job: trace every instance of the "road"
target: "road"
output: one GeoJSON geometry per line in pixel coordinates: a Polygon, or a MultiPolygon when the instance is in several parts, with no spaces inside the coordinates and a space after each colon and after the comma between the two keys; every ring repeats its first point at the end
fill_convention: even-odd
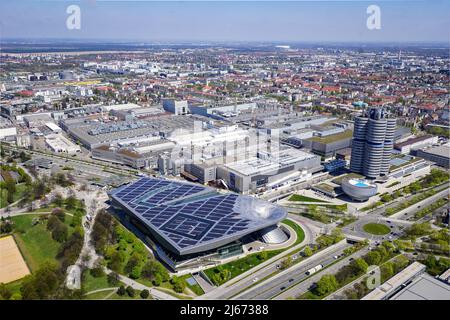
{"type": "Polygon", "coordinates": [[[275,276],[249,289],[235,297],[233,299],[246,300],[265,300],[273,298],[282,291],[291,286],[299,283],[309,276],[305,272],[321,263],[324,267],[336,261],[333,257],[334,256],[342,254],[345,249],[352,246],[344,241],[343,241],[331,247],[327,248],[322,251],[287,269],[275,276]]]}
{"type": "MultiPolygon", "coordinates": [[[[337,262],[321,272],[315,274],[304,281],[293,287],[283,292],[274,298],[276,300],[284,300],[292,297],[296,297],[308,291],[312,285],[318,281],[324,274],[333,274],[335,273],[344,266],[350,263],[350,259],[356,259],[368,253],[369,249],[366,247],[337,262]]],[[[305,274],[303,278],[307,277],[305,274]]],[[[278,293],[280,292],[278,289],[278,293]]]]}
{"type": "MultiPolygon", "coordinates": [[[[125,284],[126,286],[130,286],[137,290],[142,290],[147,289],[154,298],[158,300],[177,300],[177,298],[171,295],[151,287],[146,286],[129,278],[122,275],[119,275],[119,280],[125,284]]],[[[107,269],[104,271],[108,274],[112,272],[111,270],[107,269]]]]}
{"type": "Polygon", "coordinates": [[[116,173],[126,175],[136,175],[136,169],[129,168],[112,163],[93,160],[82,160],[74,157],[70,157],[56,154],[52,154],[44,152],[37,150],[30,150],[26,148],[21,148],[16,146],[4,144],[3,146],[8,149],[12,149],[17,150],[24,151],[30,154],[41,157],[54,160],[54,159],[58,159],[64,161],[85,165],[92,167],[96,167],[102,169],[106,166],[110,169],[113,169],[116,173]]]}
{"type": "MultiPolygon", "coordinates": [[[[314,227],[310,224],[297,221],[305,232],[305,239],[300,243],[267,261],[244,273],[200,297],[200,299],[229,299],[233,296],[244,290],[248,287],[254,284],[253,279],[256,278],[262,279],[278,271],[277,266],[288,254],[306,245],[314,242],[315,236],[315,232],[310,228],[314,227]]],[[[294,256],[298,256],[298,254],[294,254],[294,256]]]]}

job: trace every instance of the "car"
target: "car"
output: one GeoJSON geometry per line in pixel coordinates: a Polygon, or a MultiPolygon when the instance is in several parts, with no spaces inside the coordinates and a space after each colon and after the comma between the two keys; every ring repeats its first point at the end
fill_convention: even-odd
{"type": "Polygon", "coordinates": [[[251,281],[255,282],[258,281],[258,278],[256,277],[251,281]]]}
{"type": "Polygon", "coordinates": [[[387,220],[385,221],[389,224],[393,223],[391,221],[387,220]]]}
{"type": "Polygon", "coordinates": [[[390,228],[394,228],[395,227],[391,225],[390,228]]]}
{"type": "Polygon", "coordinates": [[[295,280],[293,279],[292,278],[287,281],[292,282],[295,280]]]}
{"type": "Polygon", "coordinates": [[[338,259],[340,257],[336,255],[332,257],[335,259],[338,259]]]}
{"type": "Polygon", "coordinates": [[[280,269],[280,265],[276,265],[276,268],[279,269],[280,269]]]}
{"type": "Polygon", "coordinates": [[[349,261],[353,261],[354,259],[355,258],[350,258],[349,261]]]}
{"type": "Polygon", "coordinates": [[[298,257],[299,256],[293,255],[292,258],[292,260],[296,260],[298,257]]]}
{"type": "Polygon", "coordinates": [[[253,247],[249,247],[248,250],[248,251],[252,251],[253,249],[253,247]]]}
{"type": "Polygon", "coordinates": [[[283,287],[280,288],[280,291],[282,291],[286,289],[287,288],[283,286],[283,287]]]}

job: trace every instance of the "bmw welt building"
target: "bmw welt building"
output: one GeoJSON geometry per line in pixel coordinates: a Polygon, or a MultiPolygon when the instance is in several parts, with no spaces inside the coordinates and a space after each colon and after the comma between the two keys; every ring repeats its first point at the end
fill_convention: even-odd
{"type": "Polygon", "coordinates": [[[184,268],[191,268],[218,263],[221,259],[242,253],[243,237],[254,237],[259,238],[266,242],[279,243],[287,241],[287,234],[276,225],[287,216],[286,210],[280,206],[249,196],[245,196],[232,193],[220,193],[215,189],[201,185],[171,180],[144,177],[132,183],[122,186],[110,192],[111,203],[113,208],[124,213],[137,228],[146,235],[159,257],[174,270],[178,271],[184,268]]]}

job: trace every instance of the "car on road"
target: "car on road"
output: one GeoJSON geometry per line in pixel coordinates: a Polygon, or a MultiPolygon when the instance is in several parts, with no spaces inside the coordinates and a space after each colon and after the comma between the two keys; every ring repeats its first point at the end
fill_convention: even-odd
{"type": "Polygon", "coordinates": [[[292,278],[288,280],[290,283],[294,281],[294,278],[293,280],[292,278]]]}
{"type": "Polygon", "coordinates": [[[292,258],[292,260],[295,260],[299,257],[297,255],[293,255],[292,258]]]}
{"type": "Polygon", "coordinates": [[[258,281],[258,278],[256,277],[251,281],[255,282],[258,281]]]}
{"type": "Polygon", "coordinates": [[[389,224],[393,223],[391,221],[387,220],[385,221],[389,224]]]}
{"type": "Polygon", "coordinates": [[[333,259],[338,259],[339,257],[340,256],[337,255],[333,256],[333,259]]]}
{"type": "Polygon", "coordinates": [[[280,291],[282,291],[286,289],[287,288],[283,286],[283,287],[280,288],[280,291]]]}
{"type": "Polygon", "coordinates": [[[280,269],[280,265],[276,265],[276,269],[280,269]]]}
{"type": "Polygon", "coordinates": [[[350,258],[349,261],[353,261],[354,259],[355,258],[350,258]]]}

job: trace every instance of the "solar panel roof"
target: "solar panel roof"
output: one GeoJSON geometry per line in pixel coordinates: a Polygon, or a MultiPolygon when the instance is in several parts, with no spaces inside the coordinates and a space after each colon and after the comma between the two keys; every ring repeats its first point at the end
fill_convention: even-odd
{"type": "Polygon", "coordinates": [[[163,237],[174,251],[180,255],[204,251],[233,241],[245,235],[274,224],[284,219],[287,214],[283,208],[267,202],[248,196],[244,196],[233,193],[219,193],[215,189],[200,185],[170,180],[144,177],[132,183],[111,191],[111,197],[125,209],[130,212],[146,225],[154,232],[163,237]]]}

